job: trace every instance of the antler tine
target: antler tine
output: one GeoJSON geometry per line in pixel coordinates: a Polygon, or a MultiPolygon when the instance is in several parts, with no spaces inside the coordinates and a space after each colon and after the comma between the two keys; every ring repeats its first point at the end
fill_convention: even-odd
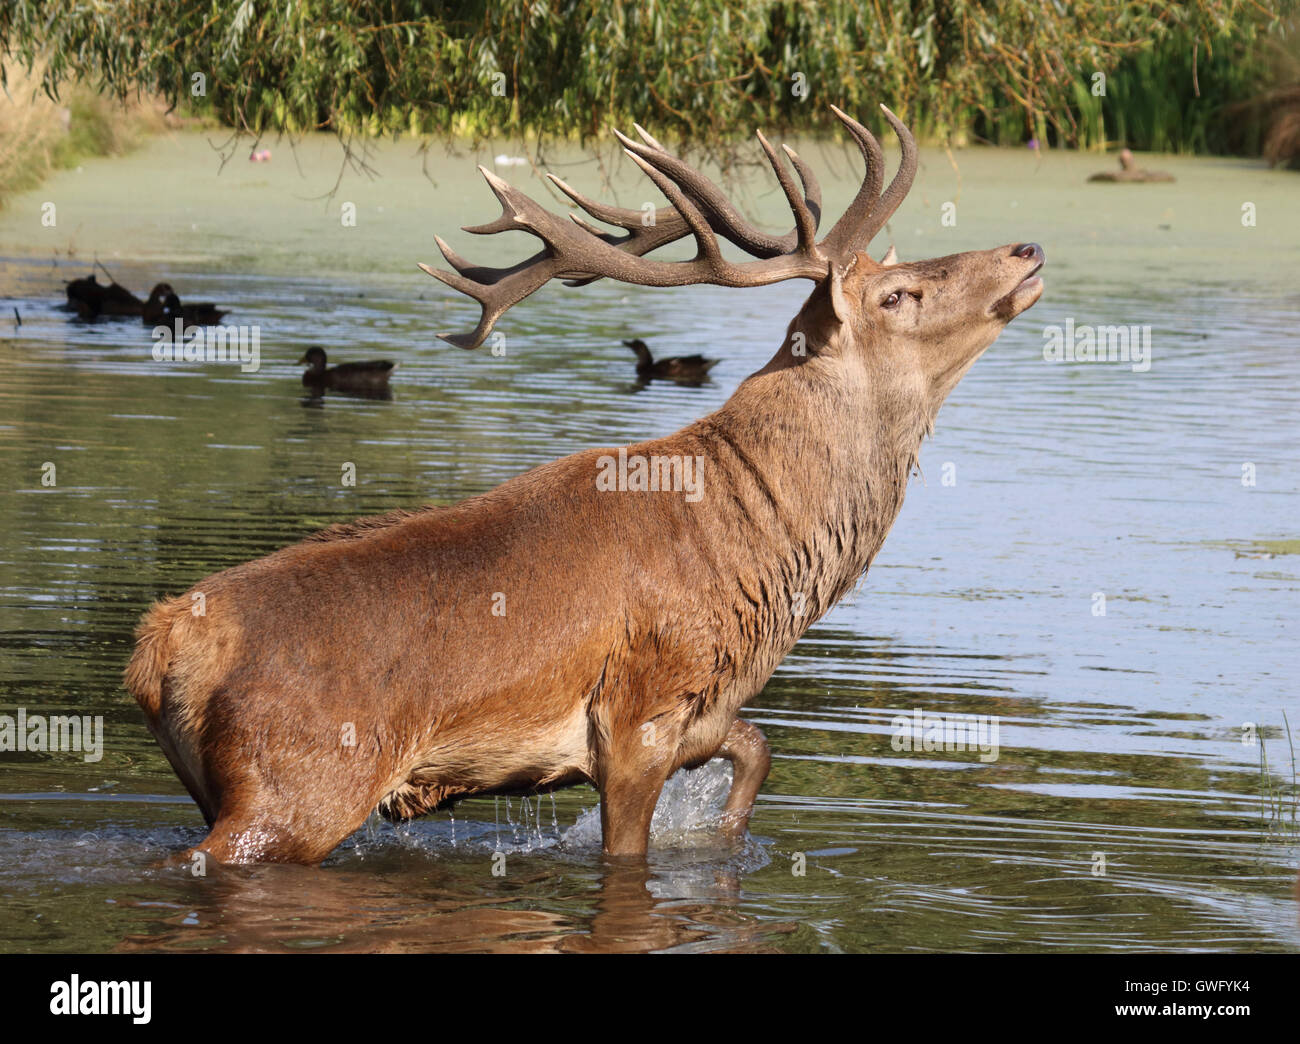
{"type": "Polygon", "coordinates": [[[678,185],[701,210],[713,229],[738,247],[755,257],[770,258],[788,253],[797,244],[797,234],[793,231],[779,238],[758,231],[735,209],[720,189],[702,174],[662,149],[632,141],[616,129],[612,131],[628,152],[649,162],[678,185]]]}
{"type": "Polygon", "coordinates": [[[722,258],[716,239],[708,222],[681,188],[670,178],[658,170],[649,162],[630,150],[625,150],[629,156],[658,187],[688,225],[698,245],[697,259],[707,259],[720,267],[726,264],[722,258]]]}
{"type": "MultiPolygon", "coordinates": [[[[536,203],[519,190],[487,168],[480,166],[480,170],[492,191],[502,205],[503,215],[490,225],[494,226],[503,223],[504,227],[493,229],[497,231],[514,230],[530,227],[530,219],[532,212],[540,209],[536,203]]],[[[463,229],[477,234],[477,229],[489,226],[478,226],[463,229]]]]}
{"type": "Polygon", "coordinates": [[[868,129],[834,105],[830,105],[832,112],[844,125],[859,146],[866,168],[864,179],[853,201],[822,241],[823,248],[833,256],[844,256],[856,244],[858,229],[869,220],[878,203],[884,175],[884,156],[878,141],[868,129]]]}
{"type": "MultiPolygon", "coordinates": [[[[539,262],[547,260],[552,256],[549,250],[545,249],[511,266],[500,268],[476,265],[461,256],[435,234],[435,240],[444,257],[460,276],[476,286],[490,287],[508,277],[529,269],[539,262]]],[[[440,280],[471,296],[478,296],[458,284],[453,284],[439,274],[440,280]]],[[[616,242],[610,235],[606,233],[604,237],[607,241],[616,242]]],[[[527,231],[527,228],[514,228],[518,231],[527,231]]],[[[421,269],[427,269],[424,265],[420,264],[421,269]]],[[[443,275],[453,276],[452,272],[443,275]]],[[[593,228],[596,233],[602,232],[593,228]]]]}
{"type": "MultiPolygon", "coordinates": [[[[668,154],[661,144],[640,125],[633,123],[634,128],[645,144],[635,143],[615,129],[614,134],[633,158],[640,157],[655,164],[674,180],[702,211],[711,229],[759,258],[788,253],[799,242],[797,230],[782,237],[766,236],[751,227],[734,208],[719,189],[692,168],[668,154]]],[[[588,213],[599,220],[634,233],[618,242],[605,235],[607,241],[617,243],[630,253],[640,256],[687,234],[690,230],[680,213],[672,207],[656,209],[652,226],[645,225],[643,211],[612,206],[590,199],[553,174],[547,173],[548,177],[557,188],[588,213]],[[649,237],[642,232],[648,227],[660,229],[658,234],[649,237]]],[[[791,155],[804,189],[803,203],[813,216],[814,226],[819,221],[821,212],[820,188],[814,173],[799,157],[791,155]]],[[[564,281],[567,286],[587,285],[599,276],[564,281]]]]}
{"type": "MultiPolygon", "coordinates": [[[[547,178],[563,193],[598,220],[630,231],[645,227],[643,211],[617,207],[591,199],[570,186],[554,174],[548,173],[547,178]]],[[[793,150],[784,147],[791,158],[804,190],[804,197],[796,202],[792,201],[792,207],[805,206],[812,214],[814,225],[820,220],[821,200],[820,187],[814,173],[793,150]]],[[[689,231],[679,212],[672,207],[655,210],[653,225],[673,231],[678,239],[689,231]]],[[[649,147],[668,156],[660,144],[639,125],[634,123],[634,127],[649,147]]],[[[724,222],[715,214],[715,220],[710,220],[710,227],[716,232],[729,238],[724,222]]],[[[747,228],[747,224],[715,187],[719,201],[729,209],[739,223],[747,228]]],[[[786,253],[798,238],[792,234],[779,239],[768,237],[785,245],[786,253]]],[[[694,173],[693,169],[669,156],[680,167],[694,173]]],[[[625,145],[636,145],[615,131],[625,145]]],[[[688,194],[692,194],[692,185],[681,186],[688,194]]],[[[737,246],[745,246],[733,239],[737,246]]],[[[666,238],[661,245],[672,240],[666,238]]],[[[634,159],[638,153],[630,153],[634,159]]]]}
{"type": "MultiPolygon", "coordinates": [[[[766,236],[752,229],[718,189],[687,165],[668,154],[660,143],[641,126],[634,123],[634,128],[643,140],[647,151],[653,150],[655,157],[637,149],[635,154],[656,164],[658,156],[666,157],[675,169],[663,171],[676,180],[676,171],[690,172],[712,190],[712,198],[702,199],[695,193],[696,183],[692,180],[688,183],[678,182],[697,205],[701,205],[711,228],[742,248],[761,256],[768,256],[768,247],[780,246],[779,254],[789,252],[798,242],[797,231],[781,237],[766,236]],[[732,234],[733,229],[742,230],[741,239],[732,234]],[[764,247],[761,253],[750,247],[764,247]]],[[[553,174],[546,175],[558,189],[598,220],[632,231],[646,227],[642,211],[612,206],[590,199],[553,174]]],[[[815,226],[821,219],[821,191],[815,174],[796,153],[787,149],[803,187],[803,199],[799,202],[811,212],[815,226]]],[[[669,234],[648,251],[686,234],[689,230],[677,211],[670,207],[656,209],[653,224],[669,234]]],[[[626,148],[637,145],[615,130],[615,134],[626,148]]],[[[592,280],[574,280],[566,285],[584,285],[592,280]]]]}
{"type": "Polygon", "coordinates": [[[666,151],[662,145],[644,128],[640,125],[634,122],[633,126],[639,137],[649,146],[662,151],[666,151]]]}
{"type": "Polygon", "coordinates": [[[570,213],[570,219],[577,225],[595,236],[603,238],[610,242],[615,242],[610,233],[588,221],[580,215],[570,213]]]}
{"type": "Polygon", "coordinates": [[[902,154],[899,166],[888,188],[875,199],[883,179],[883,158],[879,144],[867,129],[834,106],[833,110],[858,141],[867,160],[867,177],[854,201],[822,242],[823,248],[833,256],[844,256],[854,250],[866,250],[872,239],[894,213],[910,189],[917,171],[917,151],[914,139],[904,124],[883,104],[881,108],[899,139],[902,154]]]}
{"type": "MultiPolygon", "coordinates": [[[[816,249],[815,239],[817,228],[817,224],[809,208],[799,193],[785,165],[762,133],[758,130],[757,137],[775,173],[795,216],[798,244],[801,249],[816,249]]],[[[795,157],[794,151],[783,145],[783,149],[788,156],[795,157]]]]}
{"type": "MultiPolygon", "coordinates": [[[[593,217],[633,233],[621,240],[603,237],[639,257],[685,235],[690,231],[681,214],[671,207],[656,209],[652,223],[647,227],[642,211],[605,204],[587,197],[553,174],[547,173],[547,177],[562,192],[593,217]],[[658,229],[658,233],[647,234],[647,229],[658,229]]],[[[754,247],[781,246],[779,253],[787,253],[799,243],[797,230],[780,237],[765,236],[752,228],[717,188],[700,176],[713,191],[716,205],[711,208],[705,202],[704,215],[712,230],[754,254],[754,247]],[[738,239],[735,232],[739,227],[746,235],[738,239]]],[[[811,214],[815,228],[821,216],[821,191],[814,172],[797,154],[787,148],[803,188],[803,199],[799,201],[811,214]]],[[[647,146],[695,174],[693,169],[669,156],[658,141],[637,123],[634,127],[647,146]]],[[[565,286],[583,286],[601,277],[565,280],[565,286]]],[[[692,194],[692,185],[686,184],[681,187],[699,204],[700,200],[692,194]]],[[[625,146],[636,144],[614,131],[625,146]]],[[[769,256],[765,248],[758,256],[769,256]]]]}
{"type": "MultiPolygon", "coordinates": [[[[590,215],[605,223],[629,230],[646,227],[642,210],[617,207],[591,199],[570,186],[556,175],[549,173],[545,176],[563,193],[590,215]]],[[[678,228],[677,237],[687,234],[689,230],[681,215],[671,207],[657,209],[654,213],[654,227],[667,226],[678,228]]]]}
{"type": "Polygon", "coordinates": [[[483,284],[456,273],[435,269],[419,261],[416,265],[427,274],[435,278],[459,292],[481,301],[481,291],[489,284],[483,284]]]}
{"type": "Polygon", "coordinates": [[[494,277],[499,270],[478,266],[459,255],[456,251],[439,236],[435,234],[435,242],[444,258],[457,273],[471,280],[489,284],[496,281],[494,277]]]}
{"type": "MultiPolygon", "coordinates": [[[[547,178],[561,191],[588,213],[599,220],[628,231],[628,235],[619,239],[603,230],[584,222],[580,222],[582,227],[635,256],[641,256],[689,234],[689,228],[682,216],[670,206],[656,209],[651,222],[646,224],[644,211],[617,207],[593,200],[574,189],[554,174],[548,173],[547,178]]],[[[584,286],[602,277],[593,275],[564,281],[565,286],[573,287],[584,286]]]]}
{"type": "Polygon", "coordinates": [[[820,186],[814,172],[795,151],[784,145],[782,147],[789,157],[796,170],[803,188],[804,201],[813,216],[815,225],[819,225],[822,214],[822,203],[820,186]]]}
{"type": "MultiPolygon", "coordinates": [[[[495,323],[505,311],[533,291],[519,292],[508,295],[495,295],[490,292],[496,284],[482,284],[451,273],[435,269],[422,263],[417,263],[420,269],[454,289],[475,299],[481,306],[481,319],[470,334],[438,333],[439,338],[453,345],[467,350],[479,347],[487,337],[495,323]]],[[[549,275],[539,279],[535,289],[549,279],[549,275]]]]}
{"type": "Polygon", "coordinates": [[[893,112],[882,104],[881,109],[899,139],[902,154],[899,166],[889,186],[881,196],[878,207],[872,210],[869,221],[854,237],[856,243],[863,249],[896,211],[910,190],[917,172],[918,156],[915,140],[909,130],[893,112]]]}
{"type": "Polygon", "coordinates": [[[511,186],[493,172],[480,164],[477,168],[484,178],[502,206],[502,214],[491,222],[474,226],[462,226],[462,230],[471,234],[482,235],[494,234],[503,231],[517,229],[517,213],[510,200],[511,186]]]}

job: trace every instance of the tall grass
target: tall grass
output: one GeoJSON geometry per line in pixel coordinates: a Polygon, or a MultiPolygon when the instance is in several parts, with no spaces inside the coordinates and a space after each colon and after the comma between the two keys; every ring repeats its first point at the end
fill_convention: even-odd
{"type": "Polygon", "coordinates": [[[39,89],[41,70],[38,65],[31,72],[7,67],[7,88],[0,96],[0,206],[14,193],[36,186],[53,171],[76,166],[83,158],[120,154],[137,146],[148,135],[166,126],[162,105],[155,101],[122,102],[83,85],[74,86],[64,92],[62,99],[56,102],[39,89]]]}
{"type": "MultiPolygon", "coordinates": [[[[1283,46],[1295,46],[1286,26],[1279,26],[1278,35],[1224,36],[1208,42],[1188,31],[1177,31],[1150,46],[1132,51],[1109,70],[1075,69],[1064,103],[1056,111],[1041,113],[1032,130],[1043,144],[1101,150],[1118,144],[1141,150],[1182,153],[1232,153],[1259,154],[1269,125],[1264,111],[1246,103],[1278,81],[1279,65],[1265,59],[1283,46]],[[1098,72],[1105,74],[1102,82],[1093,81],[1098,72]]],[[[991,95],[965,113],[978,138],[999,145],[1020,144],[1030,132],[1021,114],[998,109],[991,95]]]]}
{"type": "Polygon", "coordinates": [[[1263,125],[1267,128],[1262,147],[1263,154],[1272,165],[1283,164],[1300,169],[1300,20],[1292,20],[1287,34],[1277,34],[1265,40],[1259,54],[1259,65],[1266,69],[1263,88],[1245,101],[1227,106],[1228,115],[1249,125],[1263,125]]]}
{"type": "Polygon", "coordinates": [[[1261,819],[1265,821],[1267,832],[1290,836],[1300,834],[1300,782],[1298,775],[1295,746],[1288,718],[1284,709],[1282,713],[1290,757],[1290,778],[1289,783],[1284,774],[1276,776],[1270,768],[1263,729],[1260,734],[1261,819]]]}

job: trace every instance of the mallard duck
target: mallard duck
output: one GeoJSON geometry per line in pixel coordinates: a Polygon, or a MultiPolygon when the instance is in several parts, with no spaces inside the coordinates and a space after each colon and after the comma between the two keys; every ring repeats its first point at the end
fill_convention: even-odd
{"type": "Polygon", "coordinates": [[[297,362],[305,364],[309,367],[302,375],[303,386],[316,390],[326,389],[367,393],[387,391],[389,378],[396,365],[393,361],[378,360],[344,363],[327,369],[327,355],[324,349],[318,346],[311,346],[297,362]]]}
{"type": "Polygon", "coordinates": [[[66,284],[67,304],[78,313],[79,318],[88,320],[103,316],[134,316],[142,314],[144,303],[127,289],[114,281],[107,287],[98,284],[96,277],[93,273],[84,278],[70,281],[66,284]]]}
{"type": "Polygon", "coordinates": [[[1158,182],[1172,182],[1176,179],[1166,172],[1146,170],[1136,166],[1132,153],[1127,148],[1120,151],[1118,158],[1121,169],[1117,172],[1099,172],[1089,177],[1089,182],[1114,182],[1135,183],[1158,182]]]}
{"type": "Polygon", "coordinates": [[[639,377],[646,380],[658,378],[680,381],[702,381],[712,368],[718,364],[719,360],[709,359],[699,354],[655,360],[646,344],[640,339],[622,341],[624,345],[631,349],[637,356],[636,370],[639,377]]]}
{"type": "Polygon", "coordinates": [[[184,326],[204,326],[217,325],[228,312],[218,309],[213,303],[197,303],[183,304],[169,283],[159,283],[153,289],[143,306],[141,314],[145,325],[171,324],[177,318],[182,319],[184,326]]]}

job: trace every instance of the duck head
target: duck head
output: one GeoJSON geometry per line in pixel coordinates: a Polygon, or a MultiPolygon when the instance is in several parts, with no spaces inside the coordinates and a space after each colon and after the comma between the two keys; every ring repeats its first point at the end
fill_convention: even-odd
{"type": "Polygon", "coordinates": [[[322,373],[326,370],[327,358],[325,350],[318,346],[311,346],[298,361],[299,364],[306,364],[312,373],[322,373]]]}

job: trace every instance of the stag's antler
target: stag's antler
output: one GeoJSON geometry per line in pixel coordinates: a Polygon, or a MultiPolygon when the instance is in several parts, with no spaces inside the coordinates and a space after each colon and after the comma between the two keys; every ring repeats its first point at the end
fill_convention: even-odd
{"type": "Polygon", "coordinates": [[[438,247],[455,273],[420,265],[425,272],[481,303],[481,320],[470,334],[440,334],[445,341],[470,350],[483,344],[499,316],[553,278],[564,278],[571,287],[606,277],[637,285],[674,286],[703,283],[728,286],[759,286],[794,278],[823,279],[834,262],[844,262],[857,250],[864,250],[908,193],[916,171],[917,154],[913,137],[893,113],[881,106],[902,145],[902,159],[896,175],[882,195],[884,156],[872,133],[836,107],[831,108],[858,144],[867,167],[863,183],[850,206],[820,243],[815,239],[821,214],[820,190],[812,171],[790,147],[781,146],[803,185],[801,193],[783,160],[760,132],[757,136],[795,216],[795,228],[784,236],[769,236],[752,227],[710,180],[665,150],[648,132],[634,124],[641,143],[614,131],[626,152],[664,194],[671,206],[656,211],[653,224],[644,224],[642,211],[609,206],[587,198],[553,175],[548,178],[590,216],[627,232],[622,236],[599,229],[573,213],[568,221],[553,214],[485,168],[479,168],[502,206],[502,216],[486,224],[463,229],[476,235],[518,230],[538,236],[545,249],[508,269],[474,266],[435,235],[438,247]],[[698,250],[691,261],[666,262],[645,258],[646,254],[690,233],[698,250]],[[759,260],[734,264],[722,257],[717,239],[719,235],[759,260]]]}

